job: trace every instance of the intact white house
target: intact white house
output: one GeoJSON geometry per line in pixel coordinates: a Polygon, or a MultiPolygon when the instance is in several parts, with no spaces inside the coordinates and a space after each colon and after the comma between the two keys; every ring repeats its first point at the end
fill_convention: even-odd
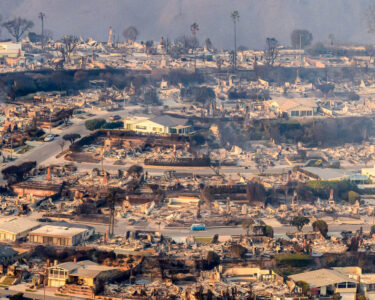
{"type": "Polygon", "coordinates": [[[318,105],[314,99],[310,98],[292,98],[294,99],[286,98],[276,98],[267,102],[270,110],[275,112],[279,114],[286,113],[290,117],[311,117],[317,115],[318,109],[318,105]]]}
{"type": "Polygon", "coordinates": [[[124,119],[124,129],[127,131],[132,131],[141,133],[145,133],[162,134],[160,135],[169,134],[188,135],[194,131],[192,125],[188,124],[188,120],[186,119],[176,118],[166,115],[151,118],[143,117],[138,117],[128,118],[124,119]]]}

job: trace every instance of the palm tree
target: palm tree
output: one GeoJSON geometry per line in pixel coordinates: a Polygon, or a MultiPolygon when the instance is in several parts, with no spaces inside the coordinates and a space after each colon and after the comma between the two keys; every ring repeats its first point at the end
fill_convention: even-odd
{"type": "Polygon", "coordinates": [[[199,31],[199,27],[198,23],[194,22],[190,27],[190,29],[194,38],[196,38],[197,31],[199,31]]]}
{"type": "Polygon", "coordinates": [[[234,49],[233,64],[234,70],[236,70],[236,66],[237,50],[237,37],[236,28],[237,23],[239,20],[240,16],[238,11],[236,10],[230,14],[230,16],[233,22],[234,28],[234,49]]]}
{"type": "Polygon", "coordinates": [[[193,40],[192,46],[193,44],[193,49],[192,49],[194,53],[194,69],[196,72],[196,60],[195,45],[199,44],[197,42],[196,34],[197,36],[197,31],[199,31],[199,26],[195,21],[190,27],[190,29],[192,33],[194,41],[193,40]]]}
{"type": "Polygon", "coordinates": [[[38,16],[38,17],[41,21],[41,33],[42,45],[42,49],[44,49],[44,21],[46,17],[45,14],[46,13],[40,12],[38,16]]]}

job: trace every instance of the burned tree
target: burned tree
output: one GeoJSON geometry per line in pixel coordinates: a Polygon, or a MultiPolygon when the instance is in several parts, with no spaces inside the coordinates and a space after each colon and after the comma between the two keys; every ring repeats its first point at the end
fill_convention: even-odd
{"type": "Polygon", "coordinates": [[[279,54],[278,45],[278,43],[277,39],[273,38],[267,38],[266,41],[266,48],[264,51],[264,57],[265,59],[266,65],[271,66],[273,66],[279,54]]]}
{"type": "Polygon", "coordinates": [[[212,194],[209,186],[206,186],[201,189],[201,193],[200,197],[203,202],[209,206],[211,205],[212,200],[213,196],[212,194]]]}
{"type": "Polygon", "coordinates": [[[3,177],[9,182],[7,183],[13,183],[21,181],[24,179],[25,175],[29,173],[36,166],[36,162],[34,161],[28,161],[16,166],[10,166],[2,170],[3,177]]]}
{"type": "Polygon", "coordinates": [[[41,12],[40,12],[38,16],[38,17],[41,21],[41,38],[42,48],[44,49],[45,38],[44,31],[44,22],[46,17],[45,13],[41,12]]]}
{"type": "Polygon", "coordinates": [[[58,48],[58,50],[62,55],[62,56],[66,61],[70,61],[70,57],[74,51],[78,44],[78,38],[75,36],[71,35],[67,35],[62,38],[60,42],[61,42],[61,44],[58,48]]]}
{"type": "Polygon", "coordinates": [[[138,165],[133,165],[129,167],[127,171],[127,175],[130,176],[134,177],[139,178],[143,172],[143,167],[138,165]]]}
{"type": "Polygon", "coordinates": [[[8,33],[16,39],[16,42],[19,42],[24,33],[30,29],[35,25],[32,21],[18,17],[10,21],[3,23],[2,25],[8,32],[8,33]]]}
{"type": "Polygon", "coordinates": [[[307,30],[301,29],[295,29],[291,34],[291,43],[293,48],[297,49],[302,49],[310,45],[313,40],[313,36],[312,33],[307,30]]]}
{"type": "Polygon", "coordinates": [[[130,26],[123,31],[123,35],[127,41],[128,43],[129,41],[134,42],[136,40],[139,33],[136,27],[132,26],[130,26]]]}
{"type": "Polygon", "coordinates": [[[234,35],[234,40],[233,59],[233,68],[235,72],[237,65],[237,24],[239,21],[240,16],[238,11],[236,10],[230,14],[230,17],[233,23],[234,35]]]}

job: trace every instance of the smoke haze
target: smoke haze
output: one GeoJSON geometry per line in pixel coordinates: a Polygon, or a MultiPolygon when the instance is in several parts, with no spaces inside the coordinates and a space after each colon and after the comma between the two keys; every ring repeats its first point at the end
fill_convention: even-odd
{"type": "MultiPolygon", "coordinates": [[[[47,15],[45,27],[53,32],[53,36],[56,40],[64,34],[72,34],[84,37],[91,37],[102,41],[106,41],[109,25],[123,39],[121,34],[124,28],[130,25],[136,26],[140,31],[139,40],[158,40],[162,36],[172,39],[179,35],[189,33],[190,23],[197,22],[200,27],[198,36],[202,42],[206,37],[210,37],[215,47],[229,48],[232,44],[232,25],[229,15],[231,11],[238,10],[240,14],[240,20],[238,28],[238,44],[256,48],[263,48],[265,37],[276,37],[283,45],[290,45],[290,34],[293,29],[300,28],[306,29],[312,32],[314,36],[314,41],[327,41],[330,33],[334,34],[338,42],[344,42],[373,43],[375,37],[367,33],[364,18],[364,14],[367,8],[374,1],[368,0],[0,0],[0,9],[3,21],[19,16],[33,20],[35,24],[33,31],[40,32],[40,22],[37,17],[38,13],[42,10],[47,15]]],[[[9,37],[3,28],[1,38],[9,37]]]]}

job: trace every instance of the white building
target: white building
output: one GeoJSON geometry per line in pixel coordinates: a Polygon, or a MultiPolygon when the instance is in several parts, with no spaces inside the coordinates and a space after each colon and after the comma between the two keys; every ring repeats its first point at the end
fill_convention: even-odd
{"type": "Polygon", "coordinates": [[[189,124],[187,119],[176,118],[166,115],[158,116],[153,118],[141,117],[128,118],[124,120],[124,129],[127,131],[132,131],[142,133],[162,134],[162,135],[166,134],[168,135],[170,134],[187,135],[193,132],[193,127],[189,124]]]}
{"type": "Polygon", "coordinates": [[[15,241],[24,238],[26,238],[29,232],[39,227],[39,223],[35,221],[31,220],[27,218],[13,218],[5,221],[0,224],[0,241],[15,241]]]}
{"type": "Polygon", "coordinates": [[[311,117],[317,115],[318,108],[318,104],[316,103],[315,99],[309,98],[276,98],[267,102],[270,110],[280,114],[286,113],[290,117],[311,117]]]}
{"type": "Polygon", "coordinates": [[[0,42],[0,57],[12,57],[23,56],[24,54],[24,53],[21,48],[21,43],[7,42],[0,42]]]}

